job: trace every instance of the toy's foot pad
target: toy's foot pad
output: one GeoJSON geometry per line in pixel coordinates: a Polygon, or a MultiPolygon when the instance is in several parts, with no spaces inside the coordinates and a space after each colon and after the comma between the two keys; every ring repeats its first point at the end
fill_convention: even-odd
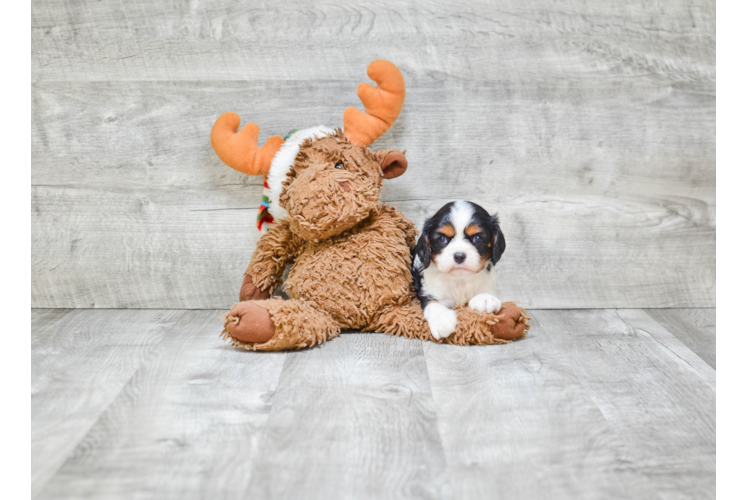
{"type": "Polygon", "coordinates": [[[524,336],[530,327],[529,322],[530,318],[524,309],[511,302],[507,302],[502,305],[501,310],[496,314],[500,320],[491,326],[491,334],[496,338],[506,340],[514,340],[524,336]]]}
{"type": "Polygon", "coordinates": [[[267,309],[264,308],[252,302],[242,302],[234,305],[224,319],[225,333],[238,343],[251,344],[264,343],[273,338],[276,328],[267,309]]]}

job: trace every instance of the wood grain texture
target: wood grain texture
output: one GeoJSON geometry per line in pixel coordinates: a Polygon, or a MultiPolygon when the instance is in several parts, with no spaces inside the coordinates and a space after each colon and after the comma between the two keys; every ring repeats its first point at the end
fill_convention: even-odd
{"type": "MultiPolygon", "coordinates": [[[[408,94],[402,113],[390,131],[372,145],[372,149],[406,148],[410,166],[407,174],[390,185],[418,177],[412,199],[435,198],[440,191],[452,197],[489,194],[506,196],[519,191],[578,194],[633,194],[638,190],[688,196],[714,194],[715,98],[713,82],[665,83],[646,78],[602,80],[570,75],[565,79],[531,84],[510,79],[486,82],[420,77],[407,80],[408,94]]],[[[344,108],[361,104],[355,95],[356,80],[327,79],[322,81],[252,82],[40,82],[32,84],[32,184],[58,187],[141,188],[210,188],[261,184],[261,178],[246,176],[225,166],[211,149],[209,137],[213,123],[222,112],[232,110],[261,126],[261,143],[267,136],[322,123],[341,127],[344,108]]]]}
{"type": "MultiPolygon", "coordinates": [[[[508,345],[473,348],[425,344],[424,348],[442,437],[455,497],[465,499],[511,498],[554,499],[655,498],[653,486],[646,476],[632,465],[624,442],[587,392],[576,371],[550,339],[554,332],[533,321],[533,328],[525,339],[508,345]]],[[[598,313],[588,312],[594,318],[598,313]]]]}
{"type": "Polygon", "coordinates": [[[411,4],[401,1],[375,1],[355,0],[343,3],[275,2],[270,0],[247,2],[166,0],[161,2],[107,0],[99,2],[36,0],[32,3],[32,80],[86,80],[319,80],[331,77],[358,78],[369,61],[384,58],[398,61],[407,74],[454,75],[469,80],[501,79],[508,75],[524,80],[563,78],[571,72],[591,77],[632,76],[659,74],[685,81],[715,76],[716,15],[714,2],[699,0],[667,0],[662,2],[574,1],[555,3],[542,0],[500,2],[430,1],[411,4]]]}
{"type": "Polygon", "coordinates": [[[384,57],[397,63],[404,73],[409,94],[398,122],[374,147],[408,149],[408,174],[387,184],[382,198],[399,206],[417,223],[446,201],[467,197],[500,213],[508,244],[499,294],[532,307],[711,307],[715,305],[715,100],[716,60],[715,3],[707,0],[669,0],[664,2],[572,1],[449,2],[355,1],[341,4],[205,1],[124,2],[113,0],[96,2],[36,0],[32,3],[32,306],[42,307],[226,308],[232,303],[258,234],[253,228],[260,182],[224,167],[210,149],[209,131],[219,113],[232,110],[262,126],[261,137],[315,124],[341,125],[344,108],[360,105],[354,91],[370,61],[384,57]]]}
{"type": "Polygon", "coordinates": [[[312,499],[355,498],[450,498],[452,494],[443,451],[436,423],[436,416],[421,342],[375,334],[346,334],[312,350],[289,354],[277,391],[272,401],[273,408],[258,452],[262,459],[256,462],[246,498],[295,498],[301,496],[312,499]]]}
{"type": "MultiPolygon", "coordinates": [[[[286,353],[250,353],[227,345],[219,339],[220,322],[218,311],[183,311],[169,313],[177,318],[157,346],[115,399],[101,415],[37,498],[159,498],[247,498],[242,494],[251,477],[260,432],[267,419],[286,353]]],[[[88,358],[71,352],[66,359],[85,363],[88,358]]],[[[87,315],[118,314],[111,311],[96,313],[86,310],[87,315]]],[[[133,346],[121,346],[120,351],[129,352],[133,346]]],[[[156,312],[130,312],[142,315],[156,312]]],[[[78,400],[85,399],[79,392],[78,400]]]]}
{"type": "Polygon", "coordinates": [[[171,311],[59,310],[32,311],[32,497],[40,499],[343,498],[537,498],[541,499],[658,498],[702,499],[715,498],[715,371],[645,310],[530,310],[534,326],[525,340],[502,346],[466,347],[439,345],[377,334],[345,334],[317,348],[293,353],[255,353],[232,347],[218,339],[219,311],[171,311]]]}
{"type": "Polygon", "coordinates": [[[651,316],[669,332],[700,357],[711,367],[716,369],[716,309],[655,309],[646,311],[651,316]]]}
{"type": "MultiPolygon", "coordinates": [[[[226,308],[235,302],[244,271],[259,236],[253,222],[256,210],[227,206],[216,208],[216,200],[231,198],[225,192],[183,190],[176,199],[170,191],[152,190],[98,193],[94,190],[68,188],[60,190],[37,186],[32,192],[32,199],[39,202],[32,218],[33,265],[40,271],[33,275],[34,302],[59,307],[72,303],[79,307],[161,307],[200,308],[208,304],[226,308]]],[[[499,204],[472,198],[489,210],[502,213],[502,227],[508,242],[507,251],[500,264],[499,296],[529,305],[539,303],[568,308],[583,303],[601,307],[618,303],[645,305],[677,305],[714,299],[713,206],[689,200],[608,199],[601,197],[554,200],[522,197],[499,204]]],[[[398,206],[419,225],[449,199],[400,202],[398,206]]],[[[259,186],[244,190],[259,194],[259,186]]],[[[237,197],[242,194],[238,188],[232,191],[237,197]]]]}
{"type": "MultiPolygon", "coordinates": [[[[500,214],[508,242],[500,291],[503,299],[514,299],[533,307],[668,307],[713,305],[715,264],[714,101],[709,84],[693,83],[679,89],[646,81],[632,83],[569,80],[552,87],[534,87],[515,82],[420,81],[413,84],[399,122],[375,147],[407,147],[410,171],[385,186],[382,199],[398,206],[418,224],[448,200],[467,197],[500,214]],[[495,131],[498,140],[486,140],[486,129],[495,131]]],[[[230,83],[41,83],[34,85],[32,148],[32,304],[50,307],[228,307],[235,299],[241,277],[259,235],[253,226],[260,195],[259,179],[248,178],[221,164],[208,146],[209,129],[219,110],[233,109],[262,124],[265,135],[312,123],[339,123],[340,110],[356,101],[349,82],[323,81],[308,89],[308,83],[292,82],[252,85],[230,83]],[[293,101],[293,119],[276,110],[293,101]]]]}
{"type": "Polygon", "coordinates": [[[627,452],[625,468],[646,475],[659,498],[715,498],[716,477],[716,371],[642,310],[578,311],[534,311],[533,318],[548,335],[567,363],[571,366],[588,393],[625,445],[627,452]]]}
{"type": "Polygon", "coordinates": [[[36,497],[120,392],[181,313],[170,311],[139,311],[87,310],[73,311],[57,309],[55,310],[31,310],[31,497],[36,497]]]}

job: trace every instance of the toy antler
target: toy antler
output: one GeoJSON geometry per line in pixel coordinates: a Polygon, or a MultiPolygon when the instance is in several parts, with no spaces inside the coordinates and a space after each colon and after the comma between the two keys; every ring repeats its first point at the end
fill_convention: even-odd
{"type": "Polygon", "coordinates": [[[211,134],[211,143],[216,153],[222,161],[232,168],[247,175],[265,175],[269,172],[272,159],[283,143],[284,139],[277,135],[271,136],[262,147],[258,148],[259,126],[254,123],[248,123],[237,133],[241,119],[236,113],[228,112],[221,115],[214,124],[211,134]]]}
{"type": "Polygon", "coordinates": [[[344,115],[344,124],[345,136],[353,143],[360,146],[366,146],[372,143],[389,129],[397,118],[402,108],[405,97],[405,84],[401,72],[393,63],[383,60],[378,60],[371,63],[367,69],[368,76],[377,83],[378,87],[374,87],[366,83],[358,84],[357,93],[365,108],[366,114],[353,107],[346,108],[344,115]]]}

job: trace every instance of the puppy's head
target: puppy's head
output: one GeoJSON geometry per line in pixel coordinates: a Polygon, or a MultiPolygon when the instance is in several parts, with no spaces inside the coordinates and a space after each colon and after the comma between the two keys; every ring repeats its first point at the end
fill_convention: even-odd
{"type": "Polygon", "coordinates": [[[491,269],[499,260],[506,247],[504,236],[499,226],[497,215],[491,216],[480,206],[468,201],[457,201],[446,204],[432,217],[426,221],[415,250],[416,263],[423,270],[433,263],[440,272],[458,276],[472,274],[491,269]]]}

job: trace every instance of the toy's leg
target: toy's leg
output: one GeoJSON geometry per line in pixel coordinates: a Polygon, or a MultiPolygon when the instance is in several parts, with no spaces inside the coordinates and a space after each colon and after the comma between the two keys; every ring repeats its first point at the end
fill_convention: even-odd
{"type": "Polygon", "coordinates": [[[482,345],[503,344],[525,336],[527,331],[530,327],[529,322],[530,318],[524,309],[518,306],[513,302],[504,302],[500,311],[493,314],[474,311],[466,305],[459,306],[455,310],[457,314],[457,327],[454,333],[440,342],[461,345],[482,345]]]}
{"type": "Polygon", "coordinates": [[[416,300],[402,306],[391,306],[386,308],[377,316],[373,322],[364,329],[366,331],[378,332],[410,338],[414,338],[422,340],[434,340],[431,335],[429,327],[420,305],[417,300],[416,300]]]}
{"type": "Polygon", "coordinates": [[[233,344],[242,346],[248,349],[274,351],[278,350],[297,349],[314,346],[339,335],[340,327],[327,312],[317,309],[311,303],[295,300],[268,299],[270,300],[249,301],[238,303],[223,317],[224,327],[222,334],[225,339],[230,338],[233,344]]]}
{"type": "Polygon", "coordinates": [[[502,344],[523,337],[530,327],[528,323],[529,318],[524,310],[512,302],[504,303],[501,310],[495,314],[482,313],[474,311],[465,306],[456,308],[457,318],[457,327],[455,332],[448,337],[438,341],[433,338],[420,306],[417,300],[403,306],[393,306],[385,309],[366,330],[371,331],[381,331],[388,334],[452,344],[465,345],[483,345],[502,344]]]}

